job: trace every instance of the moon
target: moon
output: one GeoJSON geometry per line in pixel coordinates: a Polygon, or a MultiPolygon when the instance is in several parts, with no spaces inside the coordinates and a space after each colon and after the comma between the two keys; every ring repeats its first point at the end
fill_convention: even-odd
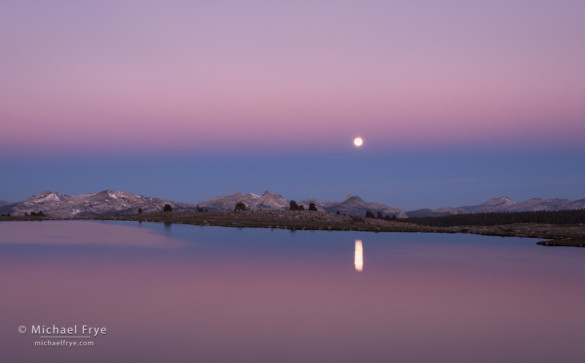
{"type": "Polygon", "coordinates": [[[356,137],[353,141],[354,145],[357,147],[361,147],[363,144],[363,139],[360,137],[356,137]]]}

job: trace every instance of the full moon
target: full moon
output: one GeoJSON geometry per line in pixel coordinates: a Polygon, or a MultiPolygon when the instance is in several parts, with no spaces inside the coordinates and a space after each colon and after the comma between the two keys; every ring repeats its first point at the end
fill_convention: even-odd
{"type": "Polygon", "coordinates": [[[356,137],[353,141],[354,145],[357,147],[361,147],[363,144],[363,139],[360,137],[356,137]]]}

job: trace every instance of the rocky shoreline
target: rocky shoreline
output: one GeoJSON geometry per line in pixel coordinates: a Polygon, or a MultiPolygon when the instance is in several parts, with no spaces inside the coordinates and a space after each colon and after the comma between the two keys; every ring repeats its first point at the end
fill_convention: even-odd
{"type": "Polygon", "coordinates": [[[2,217],[3,220],[113,220],[186,224],[205,226],[216,226],[242,228],[262,228],[300,230],[355,231],[386,232],[454,233],[464,233],[495,236],[533,238],[544,239],[537,244],[545,246],[562,246],[585,247],[585,225],[560,225],[527,223],[523,224],[510,224],[490,226],[471,226],[435,227],[413,224],[404,219],[393,220],[353,217],[334,213],[307,211],[241,211],[239,212],[164,212],[116,215],[82,218],[19,217],[2,217]]]}

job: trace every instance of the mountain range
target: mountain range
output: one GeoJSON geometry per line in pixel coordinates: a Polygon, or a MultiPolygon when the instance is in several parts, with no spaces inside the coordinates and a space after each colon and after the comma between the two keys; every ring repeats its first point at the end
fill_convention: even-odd
{"type": "MultiPolygon", "coordinates": [[[[253,193],[244,194],[237,192],[233,195],[213,197],[208,201],[199,202],[197,205],[205,210],[216,211],[229,211],[233,210],[236,203],[243,202],[248,210],[288,210],[291,202],[279,194],[272,194],[267,190],[261,195],[257,195],[253,193]]],[[[376,214],[379,212],[386,216],[395,216],[398,218],[407,218],[406,213],[400,209],[390,207],[380,203],[366,202],[358,196],[348,195],[344,201],[319,201],[315,199],[308,199],[298,202],[298,205],[303,205],[305,209],[309,208],[310,203],[315,203],[317,210],[335,213],[338,211],[342,214],[357,216],[364,216],[368,210],[376,214]]]]}
{"type": "Polygon", "coordinates": [[[585,209],[585,199],[575,201],[571,201],[566,199],[552,199],[544,200],[540,198],[534,198],[526,201],[520,202],[515,201],[507,197],[503,196],[502,197],[494,198],[484,203],[478,205],[457,207],[458,208],[449,207],[434,209],[421,209],[407,212],[409,217],[422,217],[441,216],[459,214],[489,213],[496,212],[513,212],[536,211],[553,211],[564,210],[585,209]]]}
{"type": "Polygon", "coordinates": [[[370,211],[375,214],[382,213],[383,216],[395,216],[398,218],[408,218],[408,215],[402,210],[397,208],[393,208],[381,203],[369,202],[365,202],[361,197],[348,194],[344,200],[339,202],[335,201],[319,201],[315,199],[308,199],[300,202],[306,209],[311,202],[315,203],[318,210],[323,210],[332,213],[338,212],[344,214],[355,216],[365,216],[366,212],[370,211]]]}
{"type": "MultiPolygon", "coordinates": [[[[243,202],[248,210],[288,210],[291,202],[279,194],[273,194],[267,191],[260,195],[249,193],[244,194],[237,192],[232,195],[215,197],[197,204],[182,203],[155,198],[150,198],[128,192],[106,190],[101,192],[75,195],[71,196],[54,191],[44,191],[29,198],[24,201],[0,206],[0,213],[18,216],[33,212],[37,213],[42,211],[47,216],[60,218],[81,217],[89,217],[114,214],[127,214],[136,213],[140,208],[144,213],[161,211],[165,204],[170,204],[175,211],[194,211],[200,209],[211,211],[233,211],[236,203],[243,202]]],[[[308,209],[311,202],[315,203],[318,210],[334,213],[338,211],[343,214],[355,216],[364,216],[368,209],[375,214],[379,212],[386,216],[395,216],[399,218],[408,218],[402,210],[379,203],[364,202],[359,196],[348,195],[344,201],[337,202],[331,201],[306,200],[298,203],[308,209]]]]}
{"type": "Polygon", "coordinates": [[[88,217],[118,213],[123,214],[137,213],[140,207],[145,213],[163,210],[164,204],[170,204],[174,210],[196,210],[196,206],[191,204],[169,201],[157,198],[149,198],[123,191],[116,191],[107,190],[97,193],[80,194],[71,196],[54,191],[44,191],[29,198],[24,201],[7,205],[0,206],[0,211],[4,214],[9,213],[14,216],[22,215],[33,212],[37,213],[42,211],[47,216],[63,218],[74,217],[88,217]]]}
{"type": "Polygon", "coordinates": [[[248,193],[244,194],[237,192],[232,195],[214,197],[207,201],[200,201],[197,205],[205,210],[214,211],[233,211],[236,203],[243,202],[248,210],[285,210],[289,209],[289,201],[279,194],[272,194],[268,191],[265,191],[261,196],[253,193],[248,193]]]}
{"type": "MultiPolygon", "coordinates": [[[[237,192],[232,195],[214,197],[207,201],[201,201],[197,205],[141,196],[129,192],[105,190],[98,193],[77,194],[72,196],[53,191],[44,191],[18,203],[0,203],[0,213],[18,216],[33,212],[37,213],[41,211],[47,216],[60,218],[79,217],[90,217],[104,215],[137,213],[140,208],[144,213],[161,211],[165,204],[170,204],[174,211],[195,211],[199,209],[214,211],[233,211],[236,203],[243,202],[248,210],[288,210],[290,201],[279,194],[273,194],[266,190],[262,195],[251,193],[244,194],[237,192]]],[[[357,196],[348,195],[343,201],[320,201],[316,199],[307,199],[297,203],[308,209],[313,202],[318,210],[333,213],[337,212],[353,216],[365,216],[366,211],[385,216],[395,216],[399,218],[437,216],[474,213],[567,210],[585,208],[585,199],[574,201],[563,199],[553,199],[545,200],[536,198],[521,202],[514,201],[507,197],[495,198],[476,206],[449,207],[434,209],[421,209],[408,212],[379,203],[367,202],[357,196]]]]}

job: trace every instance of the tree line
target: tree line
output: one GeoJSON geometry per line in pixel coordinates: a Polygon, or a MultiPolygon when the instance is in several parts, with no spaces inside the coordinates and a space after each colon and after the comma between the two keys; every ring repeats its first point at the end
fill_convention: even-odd
{"type": "Polygon", "coordinates": [[[578,224],[585,223],[585,209],[577,210],[545,211],[517,212],[502,212],[488,213],[462,214],[433,217],[416,217],[405,219],[405,222],[429,226],[444,227],[468,225],[485,226],[509,224],[522,223],[547,224],[578,224]]]}

